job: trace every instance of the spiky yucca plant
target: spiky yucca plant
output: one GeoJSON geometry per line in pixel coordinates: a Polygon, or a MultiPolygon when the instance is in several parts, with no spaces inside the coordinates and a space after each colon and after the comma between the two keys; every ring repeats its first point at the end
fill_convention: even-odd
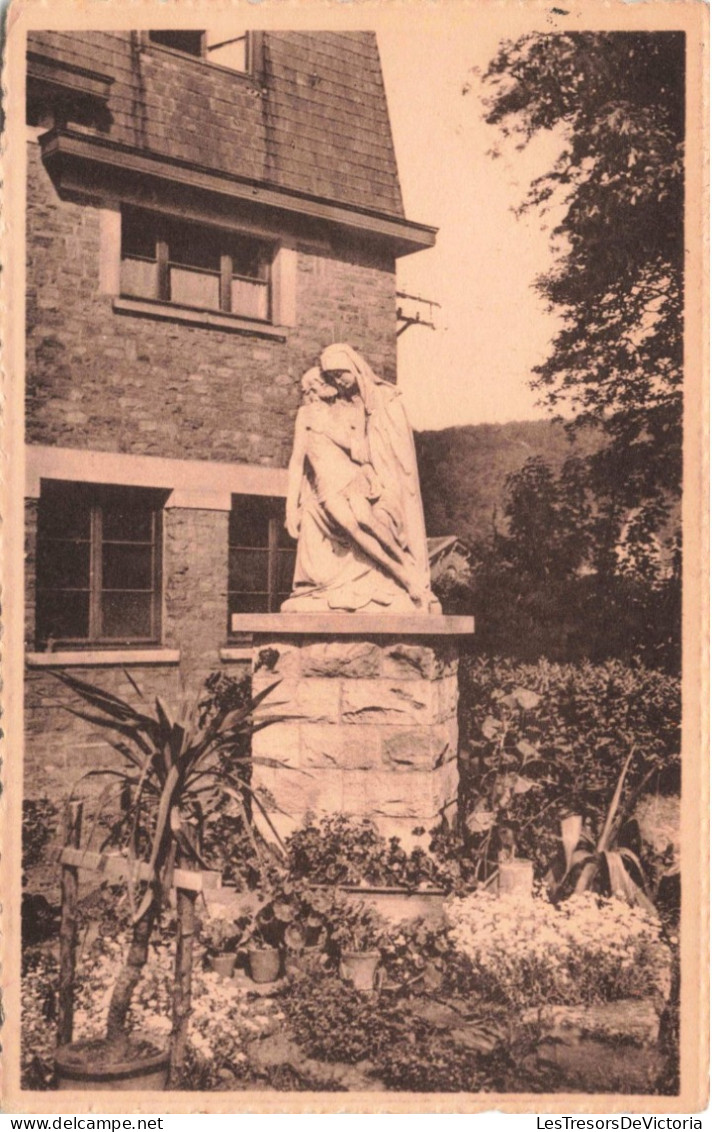
{"type": "MultiPolygon", "coordinates": [[[[156,696],[152,709],[140,710],[124,699],[60,670],[52,674],[84,701],[89,708],[61,705],[78,718],[115,733],[109,743],[122,757],[123,765],[114,769],[90,771],[80,781],[92,776],[108,776],[113,782],[100,796],[99,813],[109,792],[121,797],[122,817],[114,826],[108,841],[126,850],[129,863],[128,889],[132,912],[132,937],[126,961],[117,977],[108,1012],[106,1042],[118,1055],[128,1047],[127,1018],[135,988],[148,956],[148,946],[158,913],[171,887],[173,869],[178,860],[183,866],[207,868],[201,852],[203,828],[227,794],[239,809],[257,856],[261,852],[251,827],[248,798],[271,826],[269,815],[242,772],[250,758],[248,738],[257,731],[285,717],[272,714],[257,720],[254,712],[277,685],[277,681],[234,711],[219,705],[206,718],[202,693],[176,711],[156,696]],[[138,878],[137,864],[148,864],[148,877],[138,878]]],[[[147,700],[129,672],[123,671],[141,702],[147,700]]],[[[252,762],[280,767],[279,760],[256,759],[252,762]]]]}

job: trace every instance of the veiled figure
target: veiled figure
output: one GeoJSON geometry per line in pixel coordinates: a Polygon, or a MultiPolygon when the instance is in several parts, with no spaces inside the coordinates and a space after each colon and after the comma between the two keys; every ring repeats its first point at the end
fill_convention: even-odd
{"type": "Polygon", "coordinates": [[[330,345],[321,355],[319,367],[308,371],[302,380],[304,402],[297,415],[293,452],[289,467],[287,503],[287,529],[298,541],[293,593],[281,608],[285,612],[329,610],[344,611],[440,612],[430,589],[429,564],[413,439],[398,389],[376,377],[365,361],[347,344],[330,345]]]}

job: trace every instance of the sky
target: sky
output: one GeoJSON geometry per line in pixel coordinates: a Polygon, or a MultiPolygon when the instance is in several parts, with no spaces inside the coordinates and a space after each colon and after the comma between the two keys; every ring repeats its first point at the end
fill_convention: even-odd
{"type": "Polygon", "coordinates": [[[380,27],[377,35],[407,218],[439,228],[436,248],[399,259],[398,289],[435,300],[442,305],[436,316],[437,330],[411,326],[399,336],[398,379],[412,424],[417,429],[546,417],[546,410],[536,405],[538,396],[529,386],[532,367],[545,359],[557,322],[531,287],[535,278],[551,264],[548,220],[537,215],[517,218],[513,211],[522,201],[531,178],[548,169],[561,148],[561,137],[552,135],[535,138],[523,152],[510,151],[495,160],[487,154],[500,135],[483,121],[482,87],[472,68],[484,69],[496,52],[502,33],[479,18],[458,23],[442,21],[438,27],[380,27]]]}
{"type": "MultiPolygon", "coordinates": [[[[537,275],[551,266],[548,219],[537,216],[515,217],[514,209],[522,202],[531,178],[547,170],[561,149],[561,136],[547,135],[533,139],[523,153],[512,147],[496,161],[487,155],[500,133],[483,121],[482,85],[471,69],[486,69],[505,33],[505,22],[477,7],[462,6],[454,19],[442,19],[443,11],[410,8],[410,20],[364,17],[362,26],[376,29],[406,216],[439,229],[436,247],[398,260],[397,289],[439,302],[435,330],[410,326],[398,339],[398,380],[411,424],[417,429],[546,417],[529,385],[532,367],[545,359],[557,322],[531,287],[537,275]]],[[[231,44],[210,56],[215,62],[242,67],[243,44],[231,44]]],[[[239,32],[223,26],[208,30],[208,43],[219,43],[239,32]]]]}

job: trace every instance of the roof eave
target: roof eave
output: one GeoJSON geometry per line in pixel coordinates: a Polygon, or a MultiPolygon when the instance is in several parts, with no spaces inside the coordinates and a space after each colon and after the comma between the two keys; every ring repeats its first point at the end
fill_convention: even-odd
{"type": "Polygon", "coordinates": [[[56,128],[42,135],[40,139],[43,159],[55,178],[61,183],[65,177],[74,190],[83,186],[72,182],[71,172],[79,167],[86,171],[86,189],[100,193],[112,176],[148,178],[217,196],[274,213],[291,214],[332,225],[387,243],[396,258],[435,246],[437,229],[401,218],[291,191],[267,182],[260,182],[210,169],[150,151],[125,146],[104,138],[56,128]]]}

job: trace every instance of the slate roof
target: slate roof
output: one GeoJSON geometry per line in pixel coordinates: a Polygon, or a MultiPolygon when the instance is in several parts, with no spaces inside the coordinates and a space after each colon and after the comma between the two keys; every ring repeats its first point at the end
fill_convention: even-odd
{"type": "Polygon", "coordinates": [[[106,138],[142,151],[179,159],[209,169],[359,209],[403,219],[404,213],[376,39],[372,32],[269,32],[262,35],[263,72],[253,77],[151,45],[138,32],[54,32],[30,32],[27,47],[32,53],[109,76],[106,138]]]}

